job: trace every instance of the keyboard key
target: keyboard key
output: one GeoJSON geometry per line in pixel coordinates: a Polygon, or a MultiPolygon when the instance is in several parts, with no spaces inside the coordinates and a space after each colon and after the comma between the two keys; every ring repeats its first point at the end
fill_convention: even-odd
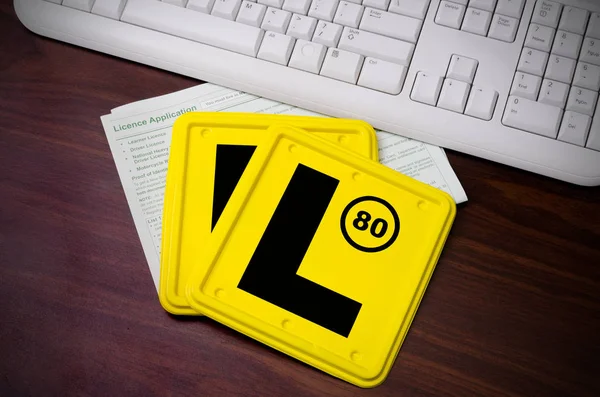
{"type": "Polygon", "coordinates": [[[580,61],[594,64],[600,66],[600,40],[596,39],[589,38],[585,38],[582,48],[580,56],[580,61]]]}
{"type": "Polygon", "coordinates": [[[436,106],[444,78],[441,76],[431,74],[424,72],[418,72],[415,81],[410,97],[412,100],[434,106],[436,106]]]}
{"type": "Polygon", "coordinates": [[[580,113],[570,111],[566,111],[558,134],[558,140],[581,146],[585,145],[588,135],[591,122],[591,117],[580,113]]]}
{"type": "Polygon", "coordinates": [[[587,30],[585,36],[597,39],[600,39],[600,13],[593,13],[590,18],[587,30]]]}
{"type": "Polygon", "coordinates": [[[167,33],[175,36],[255,57],[265,32],[260,29],[224,19],[214,17],[202,13],[152,0],[128,0],[127,4],[120,19],[124,22],[167,33]]]}
{"type": "Polygon", "coordinates": [[[442,1],[439,6],[438,11],[435,18],[435,22],[438,24],[456,29],[460,28],[465,12],[466,6],[458,4],[448,1],[442,1]]]}
{"type": "Polygon", "coordinates": [[[525,0],[499,0],[495,12],[499,14],[511,17],[520,19],[522,15],[523,9],[525,4],[525,0]]]}
{"type": "Polygon", "coordinates": [[[289,66],[295,68],[313,73],[318,74],[326,54],[326,47],[320,44],[299,39],[296,42],[294,49],[289,62],[289,66]]]}
{"type": "Polygon", "coordinates": [[[266,11],[267,7],[263,5],[243,0],[240,10],[236,19],[237,22],[243,23],[251,26],[260,27],[261,24],[266,11]]]}
{"type": "Polygon", "coordinates": [[[545,70],[549,55],[548,53],[530,48],[524,47],[522,51],[518,66],[518,71],[536,75],[539,76],[543,76],[545,70]]]}
{"type": "Polygon", "coordinates": [[[181,7],[185,7],[186,5],[187,0],[161,0],[164,2],[181,7]]]}
{"type": "Polygon", "coordinates": [[[317,24],[317,20],[311,17],[295,14],[292,17],[288,30],[286,34],[295,38],[299,39],[310,40],[312,37],[315,30],[317,24]]]}
{"type": "Polygon", "coordinates": [[[542,80],[540,77],[520,72],[517,72],[513,81],[513,83],[511,88],[510,95],[513,95],[532,100],[537,100],[538,95],[540,87],[542,80]]]}
{"type": "Polygon", "coordinates": [[[478,64],[478,61],[476,60],[458,55],[452,55],[447,73],[447,77],[453,79],[463,81],[467,83],[472,84],[478,64]]]}
{"type": "Polygon", "coordinates": [[[495,14],[492,20],[490,30],[488,36],[492,38],[507,42],[513,42],[517,31],[518,25],[519,20],[511,17],[505,16],[499,14],[495,14]]]}
{"type": "Polygon", "coordinates": [[[363,0],[362,4],[366,7],[371,7],[382,10],[387,10],[390,2],[390,0],[363,0]]]}
{"type": "Polygon", "coordinates": [[[329,48],[326,54],[324,63],[320,73],[322,75],[353,84],[356,83],[364,58],[364,57],[358,54],[337,49],[329,48]]]}
{"type": "Polygon", "coordinates": [[[405,66],[377,59],[371,57],[367,57],[364,62],[364,64],[357,85],[395,95],[399,94],[403,85],[407,71],[407,67],[405,66]]]}
{"type": "Polygon", "coordinates": [[[569,96],[566,109],[567,110],[573,111],[591,116],[594,112],[596,104],[598,93],[594,91],[589,90],[576,87],[572,87],[569,96]]]}
{"type": "Polygon", "coordinates": [[[311,3],[310,0],[285,0],[282,9],[294,13],[305,15],[307,14],[311,3]]]}
{"type": "Polygon", "coordinates": [[[374,33],[380,34],[412,43],[416,43],[421,29],[422,21],[418,19],[383,11],[378,10],[371,8],[366,8],[360,25],[360,29],[374,33]]]}
{"type": "Polygon", "coordinates": [[[208,14],[210,14],[214,5],[215,1],[216,0],[189,0],[187,5],[186,7],[191,10],[199,11],[208,14]]]}
{"type": "Polygon", "coordinates": [[[600,151],[600,106],[597,106],[593,120],[588,139],[586,143],[586,147],[595,150],[600,151]]]}
{"type": "Polygon", "coordinates": [[[284,3],[284,0],[258,0],[258,3],[261,4],[272,7],[281,9],[284,3]]]}
{"type": "Polygon", "coordinates": [[[278,9],[272,7],[268,7],[264,18],[261,27],[262,29],[279,33],[285,34],[292,16],[290,12],[278,9]]]}
{"type": "Polygon", "coordinates": [[[576,67],[575,74],[573,81],[573,85],[592,90],[596,91],[600,90],[600,67],[593,65],[581,62],[579,62],[576,67]]]}
{"type": "Polygon", "coordinates": [[[477,9],[486,11],[493,12],[496,5],[496,0],[471,0],[469,3],[469,7],[472,7],[477,9]]]}
{"type": "Polygon", "coordinates": [[[473,87],[471,90],[464,114],[485,120],[491,120],[498,97],[498,92],[489,89],[485,89],[477,87],[473,87]]]}
{"type": "Polygon", "coordinates": [[[556,139],[563,112],[560,108],[527,99],[514,96],[510,96],[502,119],[502,123],[507,126],[523,130],[556,139]]]}
{"type": "Polygon", "coordinates": [[[363,15],[364,7],[347,1],[341,1],[338,6],[337,11],[334,18],[334,22],[342,25],[357,28],[363,15]]]}
{"type": "Polygon", "coordinates": [[[461,30],[473,33],[480,35],[485,36],[487,35],[491,20],[492,16],[490,12],[469,7],[466,12],[464,20],[462,25],[461,30]]]}
{"type": "Polygon", "coordinates": [[[583,38],[582,36],[576,34],[563,31],[558,31],[556,35],[552,49],[552,53],[574,59],[578,59],[579,52],[583,38]]]}
{"type": "Polygon", "coordinates": [[[577,34],[582,35],[584,34],[589,12],[583,9],[570,6],[565,6],[563,10],[562,15],[558,28],[562,30],[577,34]]]}
{"type": "Polygon", "coordinates": [[[555,28],[558,26],[558,22],[561,14],[562,4],[551,1],[543,0],[538,0],[533,12],[532,22],[555,28]]]}
{"type": "Polygon", "coordinates": [[[91,13],[107,17],[118,20],[120,19],[122,13],[126,3],[126,0],[96,0],[91,10],[91,13]]]}
{"type": "Polygon", "coordinates": [[[470,85],[462,81],[454,80],[449,78],[444,81],[437,106],[449,110],[459,113],[463,113],[467,101],[470,85]]]}
{"type": "Polygon", "coordinates": [[[388,11],[391,12],[423,20],[425,17],[427,10],[429,6],[430,0],[391,0],[391,2],[388,11]]]}
{"type": "Polygon", "coordinates": [[[569,84],[571,83],[576,64],[576,61],[572,59],[554,55],[552,55],[548,61],[548,65],[546,69],[545,77],[549,79],[558,81],[569,84]]]}
{"type": "Polygon", "coordinates": [[[342,26],[331,22],[319,21],[316,28],[312,41],[322,44],[328,47],[337,47],[342,31],[342,26]]]}
{"type": "Polygon", "coordinates": [[[258,58],[277,63],[287,65],[294,46],[294,40],[292,37],[274,32],[266,32],[264,38],[257,55],[258,58]]]}
{"type": "Polygon", "coordinates": [[[360,30],[344,27],[338,47],[343,49],[363,55],[372,57],[407,66],[410,64],[415,45],[402,41],[360,30]]]}
{"type": "Polygon", "coordinates": [[[528,47],[547,52],[550,52],[555,30],[552,28],[540,25],[535,24],[531,24],[528,31],[525,42],[525,46],[528,47]]]}
{"type": "Polygon", "coordinates": [[[555,81],[544,79],[540,92],[538,100],[539,102],[562,108],[564,109],[567,99],[569,92],[570,85],[555,81]]]}
{"type": "Polygon", "coordinates": [[[234,21],[238,13],[241,6],[241,0],[216,0],[212,10],[211,15],[230,20],[234,21]]]}
{"type": "Polygon", "coordinates": [[[92,8],[94,1],[95,0],[63,0],[62,5],[65,6],[72,8],[78,9],[83,11],[90,12],[92,8]]]}
{"type": "Polygon", "coordinates": [[[338,4],[338,0],[313,0],[309,11],[308,15],[315,18],[328,21],[332,21],[336,11],[338,4]]]}

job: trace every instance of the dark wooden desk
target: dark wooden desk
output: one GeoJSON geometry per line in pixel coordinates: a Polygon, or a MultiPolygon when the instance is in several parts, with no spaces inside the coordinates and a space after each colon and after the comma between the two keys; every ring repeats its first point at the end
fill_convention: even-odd
{"type": "Polygon", "coordinates": [[[356,395],[381,396],[600,396],[600,188],[582,188],[449,151],[450,160],[471,199],[459,209],[453,230],[407,339],[385,384],[367,391],[339,381],[207,319],[180,319],[167,315],[160,306],[99,118],[118,105],[192,86],[198,82],[39,37],[21,27],[7,0],[0,7],[0,290],[0,396],[333,396],[356,395]]]}

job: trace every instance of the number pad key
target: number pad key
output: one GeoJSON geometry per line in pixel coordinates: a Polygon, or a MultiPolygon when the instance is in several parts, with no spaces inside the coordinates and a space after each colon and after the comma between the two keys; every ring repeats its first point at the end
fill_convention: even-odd
{"type": "Polygon", "coordinates": [[[543,76],[547,63],[549,54],[545,52],[525,47],[524,46],[519,62],[518,67],[518,71],[536,75],[539,76],[543,76]]]}
{"type": "Polygon", "coordinates": [[[572,87],[570,93],[569,98],[567,104],[567,110],[573,111],[591,116],[593,115],[597,99],[598,93],[594,91],[589,90],[576,87],[572,87]]]}
{"type": "Polygon", "coordinates": [[[569,91],[570,85],[546,79],[543,82],[538,101],[543,103],[562,108],[564,109],[565,105],[569,91]]]}
{"type": "Polygon", "coordinates": [[[582,62],[578,62],[573,83],[573,85],[592,90],[598,91],[600,88],[600,67],[582,62]]]}
{"type": "Polygon", "coordinates": [[[569,84],[571,83],[576,63],[576,61],[572,59],[554,55],[550,57],[546,71],[545,77],[552,80],[558,81],[569,84]]]}
{"type": "Polygon", "coordinates": [[[586,37],[592,37],[590,38],[600,39],[600,13],[593,13],[590,18],[588,26],[586,33],[586,37]]]}
{"type": "Polygon", "coordinates": [[[585,34],[585,28],[589,12],[586,10],[570,6],[566,6],[563,10],[562,15],[559,26],[559,30],[564,30],[569,32],[581,35],[585,34]]]}
{"type": "Polygon", "coordinates": [[[583,43],[583,46],[581,51],[580,60],[583,62],[591,63],[595,65],[600,65],[600,40],[591,38],[586,38],[583,43]]]}
{"type": "Polygon", "coordinates": [[[551,47],[554,36],[555,30],[552,28],[536,24],[531,24],[528,31],[525,43],[526,47],[532,48],[547,52],[550,52],[551,47]]]}
{"type": "Polygon", "coordinates": [[[586,115],[570,111],[565,112],[558,136],[558,140],[581,146],[584,146],[587,139],[588,134],[591,122],[591,117],[586,115]]]}
{"type": "Polygon", "coordinates": [[[537,99],[540,86],[542,79],[537,76],[524,73],[517,73],[513,82],[511,89],[510,95],[515,95],[524,98],[535,100],[537,99]]]}
{"type": "Polygon", "coordinates": [[[558,3],[551,1],[542,0],[538,0],[535,7],[532,18],[532,22],[537,23],[555,28],[557,27],[561,12],[562,5],[558,3]]]}
{"type": "Polygon", "coordinates": [[[563,31],[558,31],[556,35],[552,49],[552,53],[574,59],[577,59],[579,54],[583,37],[576,34],[563,31]]]}

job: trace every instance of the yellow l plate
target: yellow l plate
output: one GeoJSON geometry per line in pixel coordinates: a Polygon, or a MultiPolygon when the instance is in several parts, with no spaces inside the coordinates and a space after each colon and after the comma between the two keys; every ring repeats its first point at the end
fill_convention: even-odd
{"type": "Polygon", "coordinates": [[[193,261],[186,261],[188,253],[202,250],[227,201],[255,148],[265,136],[264,131],[275,123],[296,126],[364,156],[378,161],[378,150],[376,133],[368,123],[355,120],[300,116],[202,112],[185,114],[178,119],[173,128],[172,139],[163,214],[163,236],[161,252],[161,268],[159,284],[159,299],[164,309],[173,314],[188,315],[201,315],[191,308],[185,298],[185,288],[187,277],[194,265],[193,261]],[[183,222],[183,213],[188,218],[190,211],[195,214],[194,222],[183,222]],[[183,237],[173,246],[173,234],[179,234],[183,237]]]}
{"type": "MultiPolygon", "coordinates": [[[[408,330],[451,227],[456,211],[454,201],[445,193],[343,149],[324,140],[289,127],[270,128],[270,133],[256,150],[228,203],[206,246],[189,254],[185,259],[196,264],[188,280],[186,295],[193,308],[234,329],[330,374],[362,387],[375,387],[386,378],[408,330]]],[[[184,224],[196,221],[200,207],[186,214],[184,224]]],[[[211,185],[207,180],[197,186],[211,185]]]]}

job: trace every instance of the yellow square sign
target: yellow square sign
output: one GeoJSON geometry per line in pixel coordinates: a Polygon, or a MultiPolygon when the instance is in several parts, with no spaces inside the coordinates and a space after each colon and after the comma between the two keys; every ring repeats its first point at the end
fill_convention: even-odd
{"type": "Polygon", "coordinates": [[[181,116],[174,125],[164,207],[161,264],[159,284],[159,298],[164,309],[173,314],[184,315],[201,315],[198,311],[191,308],[185,297],[185,288],[188,276],[195,265],[196,251],[202,250],[237,184],[256,148],[269,134],[263,133],[274,123],[282,123],[300,128],[310,134],[314,134],[347,149],[376,161],[378,157],[377,139],[373,128],[365,122],[355,120],[300,116],[197,112],[181,116]],[[174,239],[180,232],[183,239],[174,239]],[[194,236],[190,240],[184,236],[194,236]],[[187,221],[183,222],[183,213],[187,221]]]}
{"type": "MultiPolygon", "coordinates": [[[[386,378],[403,341],[445,242],[455,215],[455,204],[449,195],[321,139],[288,127],[272,127],[262,145],[257,148],[202,252],[194,252],[188,259],[196,262],[187,284],[187,298],[193,308],[222,323],[285,353],[342,379],[362,387],[375,387],[386,378]]],[[[192,223],[195,216],[193,208],[187,215],[192,223]]]]}

